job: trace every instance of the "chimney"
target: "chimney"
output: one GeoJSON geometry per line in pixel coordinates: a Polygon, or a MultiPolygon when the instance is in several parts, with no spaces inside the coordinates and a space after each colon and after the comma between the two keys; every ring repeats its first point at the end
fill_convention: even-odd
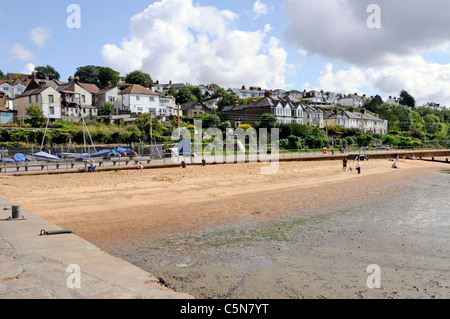
{"type": "Polygon", "coordinates": [[[33,71],[31,76],[31,80],[33,81],[37,81],[36,80],[37,76],[36,78],[36,73],[37,72],[33,71]]]}
{"type": "Polygon", "coordinates": [[[364,108],[361,109],[361,114],[366,114],[366,109],[364,108]]]}
{"type": "Polygon", "coordinates": [[[68,81],[69,83],[73,83],[74,82],[74,78],[71,76],[69,76],[68,81]]]}
{"type": "Polygon", "coordinates": [[[44,88],[48,85],[46,85],[46,81],[45,80],[41,80],[40,83],[40,88],[44,88]]]}
{"type": "Polygon", "coordinates": [[[272,93],[271,91],[267,90],[265,92],[265,97],[267,98],[271,97],[272,93]]]}
{"type": "Polygon", "coordinates": [[[79,77],[78,76],[74,78],[74,81],[77,85],[79,82],[79,77]]]}
{"type": "Polygon", "coordinates": [[[245,90],[246,89],[245,85],[242,85],[242,90],[245,90]]]}
{"type": "Polygon", "coordinates": [[[354,112],[354,108],[352,107],[348,110],[352,113],[354,112]]]}
{"type": "Polygon", "coordinates": [[[337,117],[338,113],[338,108],[334,108],[334,115],[336,115],[337,117]]]}
{"type": "Polygon", "coordinates": [[[239,100],[237,100],[239,99],[235,100],[235,105],[236,107],[239,106],[239,100]]]}

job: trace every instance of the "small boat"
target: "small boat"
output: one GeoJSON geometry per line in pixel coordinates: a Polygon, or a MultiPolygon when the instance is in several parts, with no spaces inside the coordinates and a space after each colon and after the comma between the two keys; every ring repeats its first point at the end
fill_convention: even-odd
{"type": "Polygon", "coordinates": [[[93,158],[98,157],[109,156],[112,151],[113,153],[113,150],[109,149],[105,150],[104,150],[92,153],[86,154],[81,155],[75,158],[74,160],[76,161],[80,161],[87,158],[93,158]]]}
{"type": "Polygon", "coordinates": [[[53,155],[43,151],[42,150],[47,132],[49,123],[49,119],[48,117],[46,127],[44,133],[43,139],[41,144],[40,151],[36,153],[27,153],[27,158],[30,160],[59,161],[63,160],[62,159],[55,155],[53,155]]]}
{"type": "Polygon", "coordinates": [[[36,153],[28,153],[27,156],[28,160],[54,161],[61,161],[62,159],[55,155],[53,155],[43,151],[40,151],[36,153]]]}

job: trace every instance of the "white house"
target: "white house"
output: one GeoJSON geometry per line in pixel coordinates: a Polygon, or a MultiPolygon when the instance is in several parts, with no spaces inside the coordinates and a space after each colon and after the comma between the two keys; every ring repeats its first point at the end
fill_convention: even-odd
{"type": "Polygon", "coordinates": [[[122,98],[122,105],[120,106],[119,113],[147,114],[157,115],[160,109],[160,98],[158,94],[149,89],[137,84],[133,84],[128,87],[120,92],[118,93],[122,98]]]}
{"type": "Polygon", "coordinates": [[[395,96],[394,98],[391,96],[389,96],[389,97],[386,101],[385,103],[388,104],[395,105],[399,105],[399,101],[395,96]]]}
{"type": "Polygon", "coordinates": [[[364,108],[360,112],[356,112],[352,109],[349,111],[343,111],[339,112],[336,108],[334,112],[330,112],[324,115],[325,118],[326,126],[338,125],[349,129],[353,129],[362,130],[366,133],[368,132],[380,134],[388,134],[388,121],[381,119],[377,116],[367,113],[364,108]]]}
{"type": "Polygon", "coordinates": [[[338,96],[337,105],[344,107],[349,107],[360,108],[364,106],[364,102],[366,97],[365,95],[361,96],[359,96],[356,92],[355,94],[351,94],[338,96]]]}
{"type": "Polygon", "coordinates": [[[241,89],[233,88],[235,89],[228,89],[227,92],[228,94],[232,94],[236,96],[240,99],[255,98],[260,98],[265,97],[265,92],[268,90],[263,90],[260,88],[252,87],[248,89],[244,86],[242,86],[241,89]]]}
{"type": "Polygon", "coordinates": [[[0,91],[2,91],[4,92],[6,97],[10,99],[14,99],[16,96],[21,94],[26,90],[26,86],[22,84],[11,84],[3,80],[1,81],[0,82],[0,91]]]}
{"type": "Polygon", "coordinates": [[[159,106],[156,111],[156,115],[159,116],[164,119],[165,116],[177,116],[178,112],[178,108],[175,101],[175,98],[171,96],[167,96],[165,97],[160,97],[159,100],[159,106]]]}

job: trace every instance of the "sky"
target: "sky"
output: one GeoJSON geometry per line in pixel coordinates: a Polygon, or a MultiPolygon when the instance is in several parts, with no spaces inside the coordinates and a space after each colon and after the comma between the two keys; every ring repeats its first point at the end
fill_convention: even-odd
{"type": "Polygon", "coordinates": [[[67,80],[80,66],[95,65],[110,67],[124,75],[136,69],[149,73],[153,80],[161,83],[218,84],[226,89],[255,86],[265,89],[304,90],[320,90],[346,94],[355,93],[371,96],[378,94],[385,100],[390,96],[398,97],[402,89],[408,91],[416,100],[418,105],[434,102],[450,107],[450,0],[235,0],[161,0],[157,1],[133,0],[128,1],[106,0],[89,1],[83,0],[23,0],[19,2],[0,0],[0,69],[5,73],[31,73],[35,66],[52,65],[61,75],[61,80],[67,80]]]}

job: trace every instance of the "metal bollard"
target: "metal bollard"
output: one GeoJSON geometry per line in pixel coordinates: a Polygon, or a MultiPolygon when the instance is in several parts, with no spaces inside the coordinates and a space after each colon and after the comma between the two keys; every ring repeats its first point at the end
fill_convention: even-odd
{"type": "Polygon", "coordinates": [[[14,206],[16,205],[12,206],[12,218],[14,219],[18,219],[19,217],[20,210],[20,206],[14,206]]]}

